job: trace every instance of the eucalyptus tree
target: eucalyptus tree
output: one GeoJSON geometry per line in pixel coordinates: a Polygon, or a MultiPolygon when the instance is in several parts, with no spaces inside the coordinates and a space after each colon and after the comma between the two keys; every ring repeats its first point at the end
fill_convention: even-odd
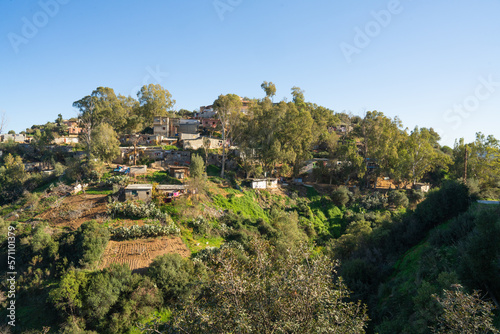
{"type": "Polygon", "coordinates": [[[137,94],[140,105],[140,114],[143,119],[146,126],[151,126],[153,123],[154,116],[168,116],[172,111],[176,101],[172,97],[171,93],[160,85],[158,84],[150,84],[148,85],[144,85],[137,94]]]}
{"type": "Polygon", "coordinates": [[[266,95],[266,97],[271,99],[272,101],[273,96],[277,95],[276,94],[276,87],[274,83],[273,82],[269,82],[265,81],[261,84],[261,88],[265,91],[266,95]]]}
{"type": "Polygon", "coordinates": [[[226,95],[221,95],[213,102],[213,107],[221,124],[222,132],[222,142],[223,140],[222,149],[223,149],[222,160],[221,177],[224,177],[225,170],[226,152],[227,144],[232,138],[233,131],[239,121],[242,107],[242,102],[239,96],[232,94],[228,94],[226,95]]]}
{"type": "Polygon", "coordinates": [[[120,154],[119,141],[117,137],[117,134],[114,130],[108,123],[102,123],[93,130],[92,138],[93,136],[92,154],[103,161],[109,163],[120,154]]]}
{"type": "MultiPolygon", "coordinates": [[[[378,168],[374,168],[375,184],[376,187],[376,180],[381,173],[389,174],[393,174],[399,162],[398,157],[398,149],[400,141],[404,138],[404,133],[402,130],[402,124],[398,116],[393,119],[385,116],[382,112],[374,111],[368,111],[363,119],[358,125],[358,130],[362,139],[362,146],[367,172],[369,172],[369,162],[375,162],[378,168]]],[[[368,186],[369,178],[366,172],[366,180],[368,186]]]]}
{"type": "Polygon", "coordinates": [[[88,156],[92,151],[92,138],[93,130],[102,123],[106,123],[115,129],[121,129],[125,127],[127,123],[127,118],[128,114],[123,106],[121,99],[116,96],[112,88],[104,87],[97,87],[90,95],[86,96],[79,100],[74,102],[72,106],[79,110],[79,121],[83,131],[80,136],[85,144],[88,156]]]}
{"type": "Polygon", "coordinates": [[[433,129],[421,128],[416,127],[407,138],[401,144],[399,151],[400,163],[403,164],[406,171],[405,179],[413,183],[413,184],[421,180],[426,173],[438,167],[448,170],[448,165],[452,163],[451,157],[440,150],[440,149],[435,136],[436,134],[433,129]]]}
{"type": "Polygon", "coordinates": [[[454,159],[453,172],[454,176],[458,178],[473,178],[477,180],[482,191],[489,189],[491,190],[499,188],[500,182],[500,142],[492,135],[486,136],[480,132],[476,134],[476,140],[470,143],[465,143],[463,138],[455,142],[453,150],[453,161],[454,159]],[[467,157],[467,163],[464,162],[467,157]]]}

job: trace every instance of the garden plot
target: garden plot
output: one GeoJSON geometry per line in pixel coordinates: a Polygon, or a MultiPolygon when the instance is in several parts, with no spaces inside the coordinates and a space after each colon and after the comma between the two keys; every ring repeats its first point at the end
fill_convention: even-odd
{"type": "Polygon", "coordinates": [[[101,269],[109,266],[114,263],[123,264],[128,264],[131,270],[139,272],[144,272],[151,263],[155,257],[169,253],[177,253],[184,257],[188,257],[191,253],[180,237],[162,237],[160,238],[139,239],[123,241],[109,241],[108,245],[103,256],[101,264],[101,269]]]}
{"type": "Polygon", "coordinates": [[[66,226],[76,230],[83,222],[95,219],[98,220],[102,219],[106,217],[107,204],[106,195],[100,195],[83,194],[79,195],[69,196],[60,202],[58,202],[45,212],[35,217],[40,220],[48,221],[51,226],[66,226]]]}

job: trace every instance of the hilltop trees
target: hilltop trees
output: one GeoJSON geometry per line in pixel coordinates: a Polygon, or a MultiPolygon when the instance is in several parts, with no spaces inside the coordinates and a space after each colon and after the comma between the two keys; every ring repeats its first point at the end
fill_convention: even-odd
{"type": "Polygon", "coordinates": [[[500,142],[493,136],[486,136],[480,132],[476,134],[476,141],[466,144],[463,138],[456,141],[453,150],[453,156],[454,164],[452,168],[453,175],[457,178],[477,179],[482,197],[496,198],[500,193],[500,142]],[[467,167],[465,176],[465,160],[467,156],[467,167]]]}
{"type": "Polygon", "coordinates": [[[79,110],[79,117],[80,125],[84,130],[81,136],[82,140],[85,145],[88,154],[92,153],[92,133],[101,123],[105,123],[109,125],[118,133],[132,133],[143,130],[147,126],[152,126],[154,115],[167,115],[171,110],[175,102],[168,91],[159,85],[154,85],[150,84],[141,88],[137,95],[138,100],[120,95],[117,96],[112,88],[104,87],[98,87],[89,95],[73,103],[73,106],[79,110]]]}
{"type": "Polygon", "coordinates": [[[110,162],[116,157],[120,154],[119,143],[116,133],[110,125],[106,123],[102,123],[95,128],[92,132],[93,143],[92,150],[92,154],[96,157],[105,162],[110,162]]]}
{"type": "Polygon", "coordinates": [[[272,99],[275,94],[276,96],[276,87],[274,83],[265,81],[261,84],[261,88],[265,91],[266,97],[272,99]]]}
{"type": "Polygon", "coordinates": [[[240,117],[240,113],[242,106],[242,102],[239,96],[232,94],[225,95],[220,95],[217,100],[214,101],[213,106],[221,123],[222,129],[222,137],[223,143],[222,147],[223,149],[222,160],[221,177],[224,177],[226,156],[226,149],[228,140],[231,141],[234,131],[237,126],[240,117]]]}
{"type": "Polygon", "coordinates": [[[142,118],[146,126],[151,126],[153,123],[153,118],[156,116],[167,116],[171,112],[174,105],[176,101],[172,99],[172,96],[168,90],[164,89],[161,85],[157,84],[149,84],[148,86],[144,85],[141,89],[137,94],[139,103],[140,103],[139,114],[142,118]]]}
{"type": "Polygon", "coordinates": [[[451,158],[439,149],[437,142],[440,136],[432,129],[422,128],[415,127],[409,136],[400,143],[399,150],[399,172],[398,176],[403,179],[413,183],[420,181],[425,174],[433,169],[440,167],[444,169],[448,169],[448,165],[452,163],[451,158]]]}

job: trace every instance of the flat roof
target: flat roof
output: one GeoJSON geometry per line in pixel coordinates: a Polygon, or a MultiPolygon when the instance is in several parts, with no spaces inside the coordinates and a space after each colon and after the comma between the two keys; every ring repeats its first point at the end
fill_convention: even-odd
{"type": "Polygon", "coordinates": [[[159,190],[183,190],[187,187],[184,185],[158,185],[157,188],[159,190]]]}
{"type": "Polygon", "coordinates": [[[131,184],[126,187],[125,190],[152,190],[153,186],[152,184],[131,184]]]}

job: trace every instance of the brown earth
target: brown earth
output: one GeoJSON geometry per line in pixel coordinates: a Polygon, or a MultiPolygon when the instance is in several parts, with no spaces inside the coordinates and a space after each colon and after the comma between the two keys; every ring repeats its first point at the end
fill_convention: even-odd
{"type": "Polygon", "coordinates": [[[122,264],[125,263],[129,265],[130,269],[136,272],[145,272],[154,258],[160,255],[171,253],[177,253],[184,257],[190,256],[190,252],[180,237],[162,237],[158,238],[140,239],[124,241],[111,241],[109,242],[101,261],[101,269],[109,266],[114,263],[122,264]]]}
{"type": "Polygon", "coordinates": [[[100,220],[104,219],[106,216],[107,195],[102,195],[81,194],[66,197],[60,202],[54,205],[48,210],[43,213],[36,216],[35,219],[48,221],[51,226],[60,227],[69,227],[74,230],[78,228],[84,222],[95,219],[100,220]]]}

